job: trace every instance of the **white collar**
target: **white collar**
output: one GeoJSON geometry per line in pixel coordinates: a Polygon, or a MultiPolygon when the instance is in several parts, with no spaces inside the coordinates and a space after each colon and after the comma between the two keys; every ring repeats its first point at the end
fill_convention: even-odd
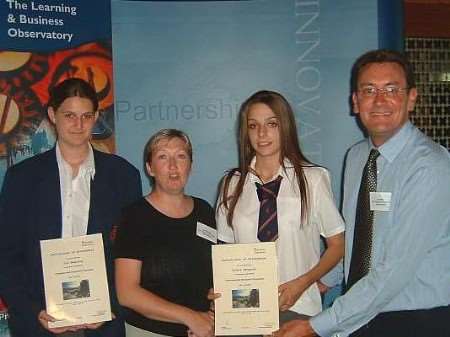
{"type": "MultiPolygon", "coordinates": [[[[284,158],[283,162],[284,166],[280,165],[278,170],[276,174],[272,177],[266,183],[276,179],[278,176],[282,176],[284,178],[288,178],[287,173],[286,171],[289,169],[293,169],[294,167],[288,158],[284,158]]],[[[249,166],[250,170],[249,171],[249,178],[252,182],[256,182],[263,183],[258,176],[256,176],[253,172],[255,171],[256,161],[256,157],[257,156],[253,157],[249,166]]]]}
{"type": "MultiPolygon", "coordinates": [[[[89,144],[88,151],[88,155],[86,159],[82,162],[79,168],[79,175],[88,176],[92,180],[94,180],[95,174],[95,163],[93,151],[91,144],[89,144]]],[[[56,144],[56,156],[58,165],[62,165],[67,172],[72,176],[72,169],[70,165],[65,160],[62,155],[58,141],[56,144]]]]}

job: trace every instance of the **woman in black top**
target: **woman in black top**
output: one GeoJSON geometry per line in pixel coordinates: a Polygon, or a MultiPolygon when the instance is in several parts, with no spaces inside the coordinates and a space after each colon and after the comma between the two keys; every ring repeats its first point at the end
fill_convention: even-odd
{"type": "Polygon", "coordinates": [[[213,333],[213,315],[209,311],[208,290],[212,287],[211,246],[217,236],[213,209],[206,201],[183,194],[191,168],[192,158],[192,148],[189,138],[182,131],[171,129],[164,129],[152,136],[147,144],[145,152],[146,168],[154,183],[151,193],[125,209],[115,243],[117,292],[120,303],[127,308],[127,334],[139,336],[187,336],[188,332],[199,337],[211,337],[213,333]]]}

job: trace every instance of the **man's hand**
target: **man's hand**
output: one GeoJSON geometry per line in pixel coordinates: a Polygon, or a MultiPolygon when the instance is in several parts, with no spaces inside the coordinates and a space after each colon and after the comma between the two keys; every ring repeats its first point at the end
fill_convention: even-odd
{"type": "Polygon", "coordinates": [[[317,336],[310,324],[308,320],[304,320],[296,319],[298,320],[293,320],[283,324],[281,328],[272,335],[275,337],[310,337],[317,336]]]}

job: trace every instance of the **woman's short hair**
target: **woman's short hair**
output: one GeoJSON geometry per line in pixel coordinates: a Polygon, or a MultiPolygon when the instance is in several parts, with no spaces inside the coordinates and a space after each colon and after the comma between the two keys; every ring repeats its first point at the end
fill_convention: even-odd
{"type": "Polygon", "coordinates": [[[97,112],[99,104],[96,91],[89,83],[82,79],[78,78],[69,78],[59,83],[55,86],[49,90],[50,97],[48,103],[48,107],[52,108],[56,111],[67,98],[75,97],[86,98],[90,100],[93,106],[93,110],[97,112]]]}
{"type": "Polygon", "coordinates": [[[144,163],[150,163],[153,151],[155,150],[155,148],[160,141],[165,140],[169,141],[174,138],[178,138],[185,142],[187,151],[191,162],[193,157],[192,152],[192,145],[190,140],[187,134],[181,130],[175,129],[161,129],[150,137],[145,147],[144,154],[144,163]]]}

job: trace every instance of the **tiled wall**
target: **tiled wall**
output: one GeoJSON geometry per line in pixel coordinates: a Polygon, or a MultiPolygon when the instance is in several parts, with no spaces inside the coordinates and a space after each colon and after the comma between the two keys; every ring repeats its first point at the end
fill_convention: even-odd
{"type": "Polygon", "coordinates": [[[414,112],[411,116],[412,122],[429,136],[450,150],[450,39],[446,38],[413,38],[409,37],[405,39],[405,50],[414,66],[416,77],[416,82],[419,93],[419,98],[414,112]]]}

